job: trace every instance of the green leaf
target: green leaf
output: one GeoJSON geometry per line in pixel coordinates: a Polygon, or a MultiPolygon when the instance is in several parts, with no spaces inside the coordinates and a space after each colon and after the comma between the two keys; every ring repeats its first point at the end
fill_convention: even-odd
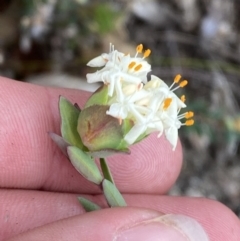
{"type": "Polygon", "coordinates": [[[66,156],[68,156],[67,151],[67,147],[71,145],[67,142],[60,136],[52,132],[48,132],[48,133],[51,138],[57,145],[66,156]]]}
{"type": "Polygon", "coordinates": [[[59,103],[59,107],[61,119],[61,132],[63,139],[70,143],[70,144],[78,147],[82,149],[83,149],[83,145],[80,137],[77,131],[78,119],[80,112],[81,111],[77,108],[70,102],[65,98],[61,96],[60,95],[59,103]]]}
{"type": "Polygon", "coordinates": [[[114,184],[106,179],[104,179],[102,183],[103,189],[104,194],[109,205],[112,207],[127,206],[125,201],[121,194],[114,184]]]}
{"type": "Polygon", "coordinates": [[[106,105],[108,100],[108,87],[107,85],[103,85],[97,89],[90,97],[86,103],[84,107],[84,109],[90,106],[95,105],[106,105]]]}
{"type": "Polygon", "coordinates": [[[78,197],[78,200],[81,204],[87,213],[88,212],[99,210],[102,208],[93,202],[89,200],[82,197],[78,197]]]}
{"type": "Polygon", "coordinates": [[[79,173],[88,180],[94,183],[99,185],[102,182],[103,178],[97,166],[92,157],[80,149],[74,146],[70,146],[68,147],[67,148],[67,152],[70,160],[72,164],[79,173]]]}
{"type": "Polygon", "coordinates": [[[104,178],[111,182],[115,185],[111,172],[109,168],[105,159],[104,158],[100,158],[100,164],[104,178]]]}

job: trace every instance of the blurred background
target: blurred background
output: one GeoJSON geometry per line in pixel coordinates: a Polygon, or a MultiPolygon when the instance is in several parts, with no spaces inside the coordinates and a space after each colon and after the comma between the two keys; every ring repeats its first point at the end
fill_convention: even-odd
{"type": "Polygon", "coordinates": [[[31,82],[36,84],[93,90],[96,86],[86,85],[85,74],[94,70],[87,68],[86,63],[92,58],[103,52],[108,52],[111,41],[119,51],[134,53],[137,44],[142,43],[144,47],[153,50],[149,60],[152,65],[152,74],[157,75],[171,85],[174,75],[179,73],[190,82],[186,88],[177,91],[179,95],[186,94],[188,107],[195,112],[195,125],[187,128],[182,128],[180,132],[184,153],[184,163],[182,172],[176,184],[170,191],[169,195],[182,195],[211,198],[221,201],[230,208],[240,217],[240,150],[239,146],[240,134],[240,111],[239,107],[240,99],[240,2],[236,0],[118,0],[95,1],[85,0],[2,0],[0,4],[0,75],[22,81],[31,82]]]}

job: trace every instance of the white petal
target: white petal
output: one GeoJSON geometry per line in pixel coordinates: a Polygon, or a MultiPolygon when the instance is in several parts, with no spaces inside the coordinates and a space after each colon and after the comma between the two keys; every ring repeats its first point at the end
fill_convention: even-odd
{"type": "Polygon", "coordinates": [[[122,102],[120,103],[124,102],[125,96],[122,89],[122,85],[118,77],[115,81],[115,89],[117,97],[118,102],[122,102]]]}
{"type": "Polygon", "coordinates": [[[107,77],[106,83],[107,82],[109,85],[108,90],[108,94],[111,98],[112,97],[117,87],[116,88],[116,83],[117,83],[119,78],[117,74],[111,73],[113,74],[109,73],[107,77]]]}
{"type": "Polygon", "coordinates": [[[151,77],[150,81],[154,81],[152,82],[156,85],[155,86],[154,88],[159,87],[161,87],[169,89],[169,87],[163,80],[158,77],[154,75],[151,75],[151,77]]]}
{"type": "Polygon", "coordinates": [[[106,113],[107,114],[112,116],[116,118],[126,119],[125,118],[127,117],[128,113],[128,109],[120,104],[119,103],[115,103],[111,105],[109,109],[106,113]]]}
{"type": "Polygon", "coordinates": [[[135,84],[126,84],[122,86],[122,92],[125,93],[123,94],[127,96],[132,95],[138,90],[138,86],[135,84]]]}
{"type": "Polygon", "coordinates": [[[104,66],[107,62],[108,60],[109,59],[105,57],[107,57],[106,54],[102,54],[101,56],[96,57],[87,63],[87,66],[94,67],[100,67],[104,66]]]}
{"type": "Polygon", "coordinates": [[[162,120],[161,122],[160,120],[156,122],[155,125],[155,130],[159,131],[158,137],[160,137],[162,135],[163,131],[163,125],[162,120]]]}
{"type": "Polygon", "coordinates": [[[94,72],[96,73],[90,73],[86,75],[87,81],[89,83],[93,83],[102,81],[101,78],[101,74],[100,76],[99,72],[94,72]]]}
{"type": "Polygon", "coordinates": [[[137,76],[132,75],[132,74],[121,72],[119,74],[123,80],[124,82],[128,83],[132,83],[137,85],[141,83],[142,81],[142,79],[137,76]]]}
{"type": "Polygon", "coordinates": [[[175,127],[171,127],[167,129],[165,129],[165,133],[164,131],[167,140],[170,142],[173,148],[171,149],[175,150],[177,144],[178,136],[178,129],[175,127]]]}
{"type": "Polygon", "coordinates": [[[165,110],[166,114],[175,119],[177,118],[178,112],[178,108],[176,99],[172,99],[172,101],[170,105],[166,110],[166,112],[165,110]]]}
{"type": "Polygon", "coordinates": [[[117,103],[115,103],[111,105],[109,109],[106,113],[108,115],[110,115],[116,118],[118,118],[119,113],[119,109],[122,107],[117,103]]]}
{"type": "Polygon", "coordinates": [[[138,91],[137,91],[132,95],[131,100],[133,102],[139,101],[143,99],[144,99],[149,96],[149,92],[148,92],[143,89],[142,89],[138,91]]]}
{"type": "Polygon", "coordinates": [[[146,126],[144,125],[140,125],[136,124],[136,125],[132,127],[132,129],[128,132],[124,138],[125,141],[130,145],[134,143],[141,134],[143,134],[146,130],[146,126]]]}

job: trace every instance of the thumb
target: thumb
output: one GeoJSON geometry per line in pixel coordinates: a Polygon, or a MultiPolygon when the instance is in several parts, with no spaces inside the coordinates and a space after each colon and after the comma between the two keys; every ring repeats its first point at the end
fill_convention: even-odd
{"type": "Polygon", "coordinates": [[[119,241],[126,240],[130,241],[143,240],[149,240],[153,241],[158,240],[176,240],[205,241],[209,240],[205,232],[199,223],[192,218],[182,215],[171,214],[165,215],[155,211],[144,209],[132,208],[128,207],[126,208],[119,208],[105,209],[98,211],[92,212],[62,220],[34,229],[29,231],[9,240],[14,241],[22,240],[21,241],[33,240],[38,241],[42,240],[46,241],[51,240],[69,240],[73,241],[77,240],[88,241],[93,241],[97,240],[102,241],[119,241]]]}

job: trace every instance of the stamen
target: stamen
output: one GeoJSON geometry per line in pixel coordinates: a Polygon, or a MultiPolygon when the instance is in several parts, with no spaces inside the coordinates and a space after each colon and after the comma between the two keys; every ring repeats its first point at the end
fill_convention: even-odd
{"type": "Polygon", "coordinates": [[[136,62],[132,61],[128,66],[129,69],[132,69],[136,64],[136,62]]]}
{"type": "Polygon", "coordinates": [[[192,120],[187,120],[185,123],[186,126],[192,126],[194,124],[194,120],[190,119],[192,120]]]}
{"type": "Polygon", "coordinates": [[[141,90],[143,87],[143,83],[139,83],[137,87],[138,90],[141,90]]]}
{"type": "Polygon", "coordinates": [[[179,85],[181,87],[183,87],[187,85],[188,83],[188,81],[187,80],[183,80],[179,85]]]}
{"type": "Polygon", "coordinates": [[[163,109],[166,110],[170,105],[172,101],[172,98],[166,98],[164,101],[163,105],[163,109]]]}
{"type": "Polygon", "coordinates": [[[182,80],[184,81],[180,82],[179,86],[178,86],[173,89],[172,88],[175,83],[174,81],[173,83],[169,88],[172,92],[176,91],[178,88],[182,87],[182,88],[186,86],[188,83],[188,81],[186,80],[182,80]]]}
{"type": "Polygon", "coordinates": [[[177,75],[176,75],[174,79],[174,83],[178,83],[180,81],[181,77],[181,75],[179,74],[177,75]]]}
{"type": "Polygon", "coordinates": [[[138,64],[134,69],[136,71],[140,70],[142,68],[142,64],[138,64]]]}
{"type": "Polygon", "coordinates": [[[143,57],[144,58],[148,57],[151,53],[151,51],[152,50],[149,49],[145,50],[143,57]]]}
{"type": "Polygon", "coordinates": [[[119,125],[121,125],[123,120],[121,119],[123,118],[118,118],[119,125]]]}
{"type": "Polygon", "coordinates": [[[185,117],[187,119],[188,119],[194,116],[194,112],[190,111],[188,112],[186,112],[185,117]]]}
{"type": "Polygon", "coordinates": [[[185,94],[184,96],[183,94],[180,98],[182,102],[185,102],[186,100],[185,94]]]}
{"type": "Polygon", "coordinates": [[[141,44],[139,44],[136,49],[137,53],[142,53],[143,47],[143,45],[141,44]]]}
{"type": "Polygon", "coordinates": [[[178,115],[178,120],[185,118],[188,119],[194,116],[194,112],[190,111],[186,112],[182,114],[178,115]]]}
{"type": "Polygon", "coordinates": [[[113,52],[114,50],[114,46],[111,42],[110,44],[109,53],[113,52]]]}
{"type": "MultiPolygon", "coordinates": [[[[181,75],[179,74],[177,75],[176,75],[173,82],[169,88],[170,89],[172,89],[173,86],[180,81],[181,77],[181,75]]],[[[177,89],[178,88],[180,87],[177,87],[173,90],[171,91],[173,91],[177,89]]]]}

